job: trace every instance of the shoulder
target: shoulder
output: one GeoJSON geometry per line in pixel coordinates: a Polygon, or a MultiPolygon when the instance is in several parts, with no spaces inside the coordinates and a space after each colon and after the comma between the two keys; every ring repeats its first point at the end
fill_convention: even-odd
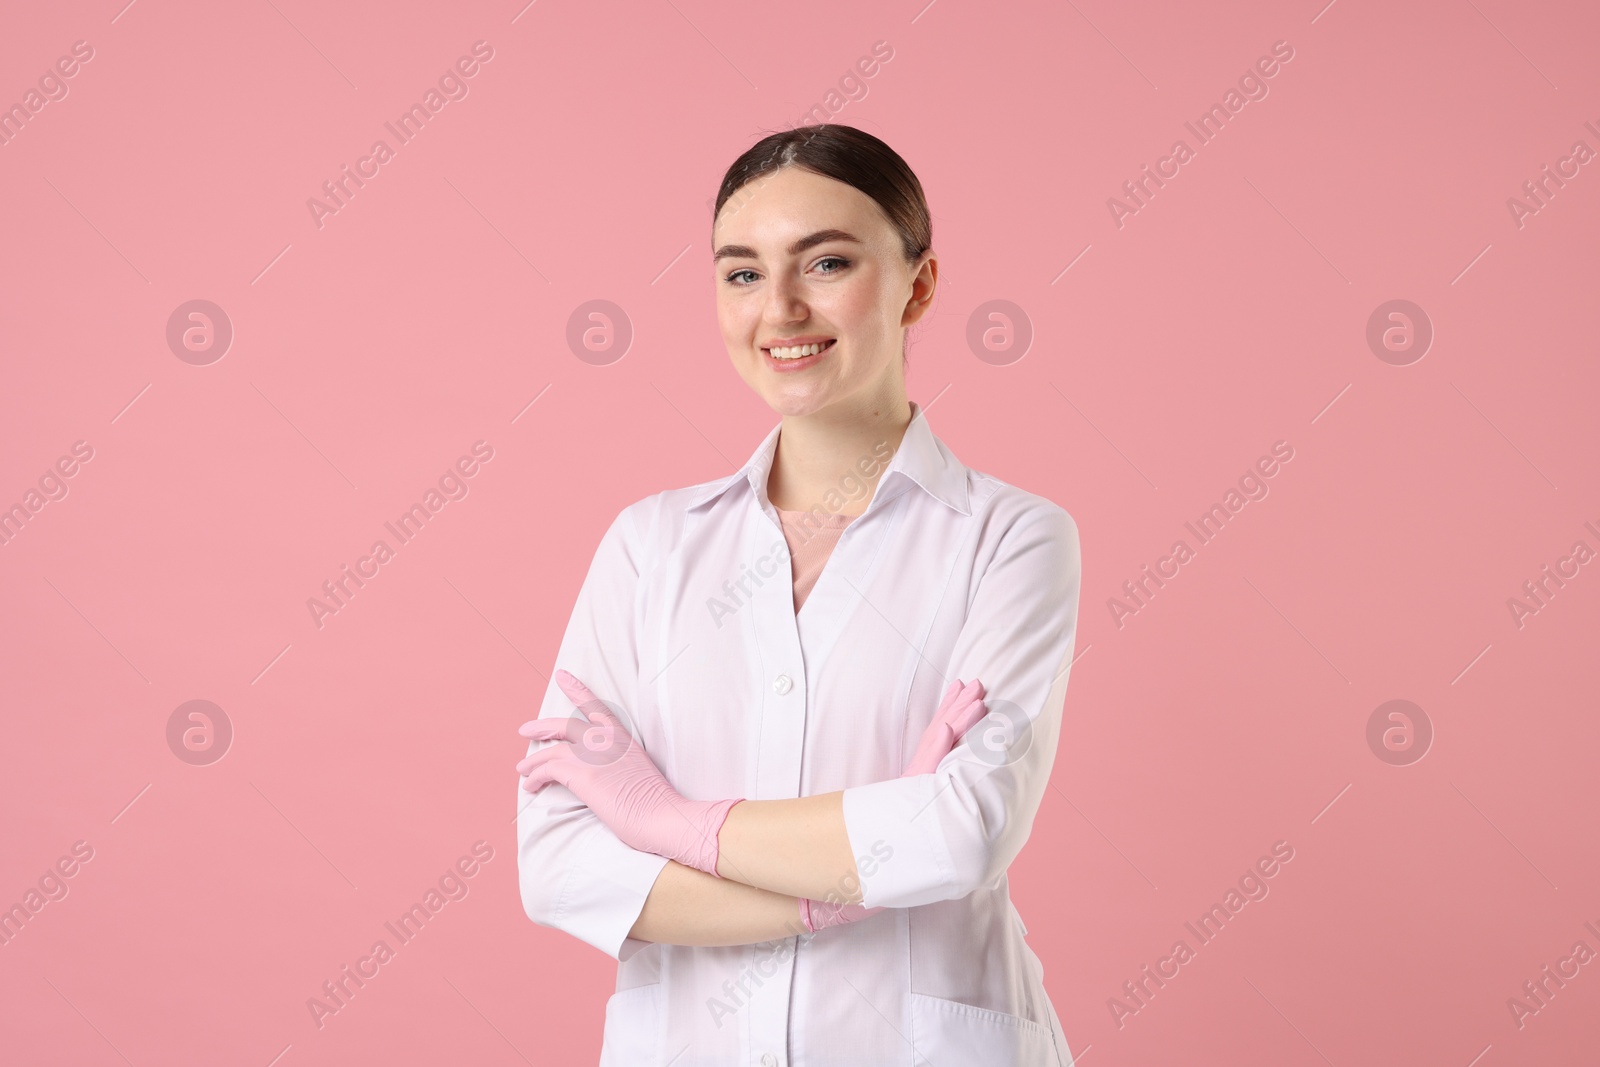
{"type": "Polygon", "coordinates": [[[1076,551],[1078,540],[1077,524],[1065,507],[1048,498],[1021,488],[990,474],[968,468],[969,496],[973,517],[988,534],[1002,541],[1031,536],[1043,536],[1069,544],[1076,551]]]}
{"type": "Polygon", "coordinates": [[[644,556],[665,550],[677,543],[688,518],[690,505],[700,498],[707,489],[726,481],[727,475],[719,478],[689,486],[659,491],[628,504],[617,514],[608,535],[624,538],[635,551],[644,556]]]}
{"type": "Polygon", "coordinates": [[[969,471],[969,496],[977,541],[972,559],[977,578],[971,596],[986,601],[992,609],[1014,615],[1029,605],[1052,616],[1075,615],[1082,573],[1081,549],[1076,521],[1063,506],[1045,497],[977,471],[969,471]]]}

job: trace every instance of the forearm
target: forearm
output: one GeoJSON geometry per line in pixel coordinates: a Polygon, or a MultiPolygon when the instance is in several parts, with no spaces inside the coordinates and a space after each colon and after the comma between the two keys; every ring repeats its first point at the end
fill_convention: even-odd
{"type": "Polygon", "coordinates": [[[724,879],[782,895],[843,903],[859,903],[862,890],[844,819],[842,791],[799,798],[778,800],[746,800],[732,807],[719,833],[717,873],[724,879]]]}
{"type": "Polygon", "coordinates": [[[731,809],[718,837],[718,878],[672,860],[662,869],[629,936],[643,941],[696,946],[743,945],[775,940],[806,932],[800,917],[798,896],[841,903],[859,903],[861,889],[843,817],[842,791],[795,799],[741,802],[731,809]]]}
{"type": "Polygon", "coordinates": [[[724,946],[760,943],[805,933],[796,898],[708,874],[672,861],[662,869],[629,936],[644,941],[693,946],[724,946]]]}

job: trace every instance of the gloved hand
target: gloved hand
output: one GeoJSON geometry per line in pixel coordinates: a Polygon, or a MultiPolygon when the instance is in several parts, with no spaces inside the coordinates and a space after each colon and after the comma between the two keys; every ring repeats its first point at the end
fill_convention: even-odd
{"type": "Polygon", "coordinates": [[[630,847],[660,855],[717,876],[718,835],[730,809],[742,800],[692,801],[678,793],[612,712],[579,679],[560,669],[554,679],[585,718],[549,718],[532,720],[519,728],[519,735],[534,740],[571,742],[539,749],[517,764],[519,774],[527,775],[522,788],[533,794],[553,781],[568,787],[630,847]]]}
{"type": "Polygon", "coordinates": [[[944,756],[952,750],[969,729],[989,713],[983,701],[986,691],[977,679],[968,684],[958,680],[951,682],[933,719],[920,738],[918,746],[903,772],[902,777],[933,773],[944,756]]]}
{"type": "Polygon", "coordinates": [[[821,929],[854,922],[884,910],[882,906],[867,908],[860,904],[843,904],[799,898],[799,909],[802,923],[807,931],[814,933],[821,929]]]}
{"type": "MultiPolygon", "coordinates": [[[[950,752],[969,729],[988,714],[988,710],[982,699],[986,692],[977,679],[969,684],[957,680],[951,682],[933,719],[925,730],[913,755],[901,777],[932,773],[946,754],[950,752]]],[[[809,932],[860,920],[884,909],[880,906],[868,908],[860,904],[845,904],[800,898],[799,907],[802,923],[809,932]]]]}

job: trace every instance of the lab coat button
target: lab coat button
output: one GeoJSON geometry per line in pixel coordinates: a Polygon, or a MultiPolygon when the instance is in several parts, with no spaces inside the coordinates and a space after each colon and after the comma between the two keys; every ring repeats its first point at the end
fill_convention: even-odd
{"type": "MultiPolygon", "coordinates": [[[[778,675],[773,684],[774,691],[780,695],[784,695],[791,691],[793,684],[792,679],[786,675],[778,675]]],[[[766,1067],[773,1067],[773,1064],[767,1064],[765,1058],[763,1061],[766,1067]]]]}
{"type": "Polygon", "coordinates": [[[761,1058],[761,1064],[765,1067],[777,1067],[778,1061],[776,1056],[769,1052],[763,1054],[761,1058]]]}

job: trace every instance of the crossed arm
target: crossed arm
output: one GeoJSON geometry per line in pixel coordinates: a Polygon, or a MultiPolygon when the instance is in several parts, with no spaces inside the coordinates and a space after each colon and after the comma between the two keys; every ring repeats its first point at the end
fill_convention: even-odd
{"type": "MultiPolygon", "coordinates": [[[[596,813],[606,807],[571,786],[525,807],[519,819],[519,866],[524,908],[536,922],[562,929],[620,959],[643,941],[710,946],[766,942],[799,933],[801,900],[906,907],[961,897],[1002,874],[1026,840],[1053,762],[1072,650],[1080,568],[1076,527],[1065,511],[1037,512],[1005,527],[947,659],[955,672],[974,668],[1009,700],[1009,722],[1022,733],[1015,752],[968,753],[937,770],[814,797],[738,802],[727,813],[715,838],[676,831],[688,848],[642,848],[596,813]],[[857,873],[850,834],[860,841],[888,842],[896,861],[857,873]],[[712,847],[717,878],[702,854],[712,847]]],[[[602,610],[624,616],[637,579],[635,526],[626,511],[603,539],[558,655],[626,704],[632,701],[629,667],[638,661],[631,630],[601,624],[602,610]]],[[[559,718],[547,692],[544,722],[559,718]]]]}
{"type": "MultiPolygon", "coordinates": [[[[577,678],[561,670],[556,681],[581,714],[581,718],[541,719],[525,724],[520,733],[535,740],[562,742],[530,755],[517,766],[530,793],[558,783],[573,791],[627,846],[663,857],[629,935],[636,940],[708,945],[766,941],[861,918],[878,910],[856,907],[862,888],[852,856],[842,791],[784,800],[704,802],[682,798],[609,709],[577,678]]],[[[952,682],[901,776],[932,774],[964,734],[987,713],[981,683],[952,682]]]]}
{"type": "Polygon", "coordinates": [[[794,799],[741,802],[731,810],[719,836],[718,878],[671,860],[662,869],[629,936],[644,941],[707,946],[751,944],[805,933],[798,917],[799,897],[852,903],[860,901],[860,883],[845,826],[841,791],[794,799]]]}

